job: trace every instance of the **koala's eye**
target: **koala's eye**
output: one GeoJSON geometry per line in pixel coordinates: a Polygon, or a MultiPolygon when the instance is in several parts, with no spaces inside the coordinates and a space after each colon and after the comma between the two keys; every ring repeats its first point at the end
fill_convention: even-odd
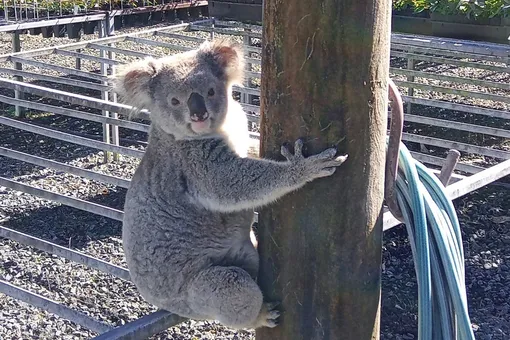
{"type": "Polygon", "coordinates": [[[180,101],[178,99],[174,98],[171,99],[171,104],[175,106],[180,104],[180,101]]]}
{"type": "Polygon", "coordinates": [[[213,88],[210,88],[208,92],[208,96],[212,96],[211,97],[215,95],[215,92],[213,88]]]}

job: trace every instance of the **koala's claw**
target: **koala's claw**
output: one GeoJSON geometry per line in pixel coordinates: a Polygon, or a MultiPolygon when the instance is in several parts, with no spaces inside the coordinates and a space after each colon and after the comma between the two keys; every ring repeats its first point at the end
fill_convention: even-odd
{"type": "Polygon", "coordinates": [[[294,156],[295,155],[292,155],[288,148],[286,146],[282,145],[281,148],[281,155],[285,157],[288,161],[292,161],[294,156]]]}
{"type": "Polygon", "coordinates": [[[341,164],[347,160],[348,156],[349,155],[344,155],[340,156],[339,155],[336,159],[335,157],[335,161],[340,163],[341,164]]]}
{"type": "Polygon", "coordinates": [[[295,150],[294,154],[302,157],[302,152],[303,144],[304,144],[302,139],[298,139],[295,141],[295,145],[294,148],[295,150]]]}
{"type": "Polygon", "coordinates": [[[279,317],[281,316],[281,312],[275,308],[281,304],[278,302],[268,302],[263,305],[261,312],[258,319],[259,323],[258,327],[267,327],[272,328],[276,327],[279,323],[279,317]]]}
{"type": "Polygon", "coordinates": [[[344,163],[348,157],[348,155],[342,155],[335,158],[337,152],[336,148],[330,148],[316,155],[309,157],[312,163],[308,165],[310,173],[313,179],[316,178],[328,177],[334,174],[337,167],[344,163]]]}
{"type": "Polygon", "coordinates": [[[333,147],[325,150],[318,154],[305,158],[302,153],[303,143],[302,138],[295,141],[294,150],[294,154],[292,154],[286,146],[281,146],[281,154],[290,162],[297,164],[303,164],[305,169],[305,173],[308,174],[307,180],[318,178],[331,176],[335,172],[337,167],[344,163],[348,156],[344,155],[336,157],[337,149],[333,147]]]}
{"type": "Polygon", "coordinates": [[[303,153],[302,155],[303,142],[301,139],[297,139],[294,145],[294,154],[291,153],[287,147],[283,145],[281,148],[281,153],[288,161],[295,162],[299,160],[304,158],[303,153]]]}
{"type": "Polygon", "coordinates": [[[332,158],[336,155],[337,151],[337,149],[335,148],[329,148],[319,154],[311,157],[321,160],[328,160],[332,158]]]}

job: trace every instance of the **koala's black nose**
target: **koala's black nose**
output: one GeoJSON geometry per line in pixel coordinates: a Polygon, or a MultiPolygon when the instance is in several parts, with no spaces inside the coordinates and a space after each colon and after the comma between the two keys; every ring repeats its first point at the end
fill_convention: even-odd
{"type": "Polygon", "coordinates": [[[187,102],[188,107],[190,111],[190,115],[192,120],[195,121],[202,121],[207,119],[208,117],[208,113],[206,108],[205,101],[203,96],[195,92],[193,92],[190,96],[187,102]]]}

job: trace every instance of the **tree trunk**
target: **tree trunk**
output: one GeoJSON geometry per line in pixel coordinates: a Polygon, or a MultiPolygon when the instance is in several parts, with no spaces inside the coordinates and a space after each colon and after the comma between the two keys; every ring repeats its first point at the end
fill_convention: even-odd
{"type": "Polygon", "coordinates": [[[315,154],[331,146],[337,146],[340,154],[348,153],[349,158],[332,177],[317,180],[260,212],[259,221],[260,283],[266,299],[282,301],[283,316],[280,325],[273,329],[263,328],[256,331],[257,340],[341,339],[346,340],[379,339],[382,214],[385,150],[391,2],[371,0],[318,0],[313,2],[298,0],[265,0],[263,21],[264,27],[261,108],[261,156],[280,160],[280,146],[301,137],[305,139],[305,155],[315,154]]]}

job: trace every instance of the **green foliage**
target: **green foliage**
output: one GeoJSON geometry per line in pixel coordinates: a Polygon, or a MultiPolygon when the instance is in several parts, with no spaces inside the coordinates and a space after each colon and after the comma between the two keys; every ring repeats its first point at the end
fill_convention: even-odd
{"type": "Polygon", "coordinates": [[[496,17],[507,17],[510,13],[510,0],[487,0],[485,1],[486,11],[487,13],[489,18],[496,17]]]}
{"type": "Polygon", "coordinates": [[[510,0],[393,0],[393,9],[397,11],[411,10],[417,14],[426,10],[445,15],[462,15],[472,19],[484,18],[507,17],[510,13],[510,0]]]}
{"type": "MultiPolygon", "coordinates": [[[[133,8],[145,6],[152,6],[162,4],[161,0],[82,0],[64,1],[60,2],[59,0],[6,0],[0,2],[0,11],[4,11],[4,7],[8,7],[12,10],[15,3],[18,8],[30,10],[36,9],[40,11],[56,14],[60,13],[61,10],[63,15],[72,14],[74,10],[74,6],[78,6],[81,11],[90,10],[108,9],[110,5],[114,9],[126,8],[127,7],[133,8]]],[[[167,4],[172,2],[172,0],[164,0],[163,3],[167,4]]]]}

